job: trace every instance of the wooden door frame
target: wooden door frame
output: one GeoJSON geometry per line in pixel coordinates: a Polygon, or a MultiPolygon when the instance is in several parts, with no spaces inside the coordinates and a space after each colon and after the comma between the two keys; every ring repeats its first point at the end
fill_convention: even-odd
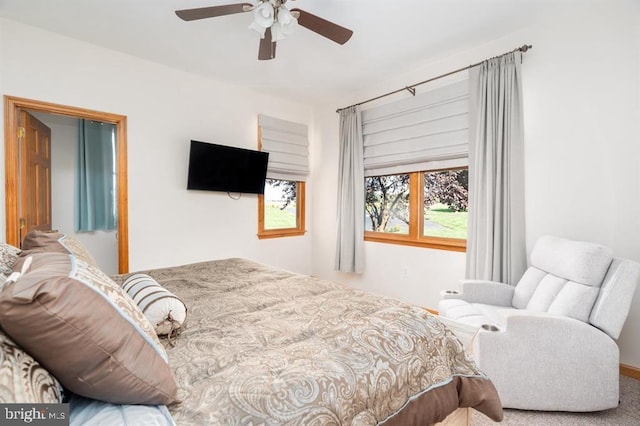
{"type": "Polygon", "coordinates": [[[19,213],[18,208],[19,186],[18,153],[18,113],[20,109],[94,120],[109,123],[116,125],[116,152],[118,235],[118,263],[119,273],[127,273],[129,268],[128,237],[128,200],[127,177],[127,116],[75,107],[5,95],[4,100],[5,126],[5,194],[6,226],[6,242],[15,246],[19,246],[19,213]]]}

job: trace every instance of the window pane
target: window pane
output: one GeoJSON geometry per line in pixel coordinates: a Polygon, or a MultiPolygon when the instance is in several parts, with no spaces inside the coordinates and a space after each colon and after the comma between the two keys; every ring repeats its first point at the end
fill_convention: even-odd
{"type": "Polygon", "coordinates": [[[450,170],[424,173],[424,236],[452,238],[467,239],[468,178],[468,169],[464,169],[450,170]]]}
{"type": "Polygon", "coordinates": [[[264,201],[264,229],[285,229],[297,227],[297,181],[291,181],[272,179],[267,179],[265,184],[264,201]]]}
{"type": "Polygon", "coordinates": [[[378,176],[365,178],[366,191],[365,210],[365,229],[369,231],[384,232],[403,234],[409,234],[409,174],[403,174],[401,175],[378,176]]]}

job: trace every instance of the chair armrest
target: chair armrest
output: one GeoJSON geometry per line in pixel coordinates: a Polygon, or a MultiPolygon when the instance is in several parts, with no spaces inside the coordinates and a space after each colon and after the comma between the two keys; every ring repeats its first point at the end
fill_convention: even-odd
{"type": "MultiPolygon", "coordinates": [[[[494,351],[488,352],[502,351],[508,354],[515,347],[525,346],[530,352],[547,351],[547,356],[557,350],[557,354],[567,352],[575,354],[597,350],[596,348],[606,348],[610,353],[613,365],[617,366],[618,350],[614,340],[601,330],[587,323],[572,318],[550,313],[511,309],[497,311],[501,317],[501,325],[497,331],[490,331],[480,328],[475,343],[481,346],[495,344],[494,351]],[[513,348],[505,352],[506,347],[513,348]]],[[[486,348],[477,347],[482,353],[487,354],[486,348]]],[[[552,363],[549,359],[545,362],[552,363]]]]}
{"type": "Polygon", "coordinates": [[[602,331],[590,324],[568,317],[556,314],[545,312],[540,312],[525,310],[514,309],[510,310],[499,310],[498,313],[501,318],[501,324],[504,324],[504,329],[510,333],[515,333],[530,336],[534,334],[540,334],[541,331],[549,335],[553,333],[568,337],[575,334],[601,334],[607,336],[602,331]]]}
{"type": "Polygon", "coordinates": [[[470,303],[479,303],[500,306],[511,307],[514,291],[514,286],[493,281],[481,280],[463,280],[461,283],[461,291],[460,298],[470,303]]]}

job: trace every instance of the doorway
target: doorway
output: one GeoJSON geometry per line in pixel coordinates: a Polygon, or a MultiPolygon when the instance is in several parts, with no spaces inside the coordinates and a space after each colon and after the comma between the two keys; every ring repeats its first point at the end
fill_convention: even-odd
{"type": "Polygon", "coordinates": [[[20,246],[20,194],[19,143],[18,139],[21,130],[18,125],[18,119],[20,112],[24,110],[54,114],[114,124],[116,128],[116,176],[117,198],[117,212],[118,222],[117,226],[118,268],[119,274],[128,272],[128,207],[127,184],[126,127],[126,116],[27,99],[8,96],[4,96],[5,104],[5,170],[6,176],[5,187],[6,229],[6,242],[16,246],[20,246]]]}

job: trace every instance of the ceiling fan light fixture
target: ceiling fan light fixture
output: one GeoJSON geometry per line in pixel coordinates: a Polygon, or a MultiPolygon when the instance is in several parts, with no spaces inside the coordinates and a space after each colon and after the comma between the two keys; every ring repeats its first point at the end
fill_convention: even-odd
{"type": "Polygon", "coordinates": [[[275,18],[275,10],[272,4],[267,1],[265,1],[255,7],[254,12],[254,23],[265,28],[271,27],[274,22],[275,18]]]}
{"type": "Polygon", "coordinates": [[[248,28],[256,32],[260,37],[262,40],[265,36],[265,32],[267,27],[265,27],[259,24],[254,20],[255,21],[252,21],[248,28]]]}
{"type": "Polygon", "coordinates": [[[274,22],[274,23],[271,27],[272,41],[276,42],[282,40],[286,38],[286,35],[281,24],[278,22],[274,22]]]}
{"type": "Polygon", "coordinates": [[[176,16],[185,21],[190,21],[249,12],[253,12],[253,19],[248,28],[256,32],[261,37],[258,59],[263,60],[273,59],[275,55],[276,42],[285,38],[296,30],[297,26],[301,26],[341,45],[347,42],[353,36],[353,31],[315,15],[297,8],[290,10],[285,6],[289,0],[255,0],[251,3],[235,3],[216,6],[179,10],[175,10],[176,16]]]}
{"type": "Polygon", "coordinates": [[[277,22],[280,26],[282,31],[285,36],[293,33],[296,29],[298,24],[297,20],[289,10],[286,7],[282,6],[278,9],[277,18],[277,22]]]}

